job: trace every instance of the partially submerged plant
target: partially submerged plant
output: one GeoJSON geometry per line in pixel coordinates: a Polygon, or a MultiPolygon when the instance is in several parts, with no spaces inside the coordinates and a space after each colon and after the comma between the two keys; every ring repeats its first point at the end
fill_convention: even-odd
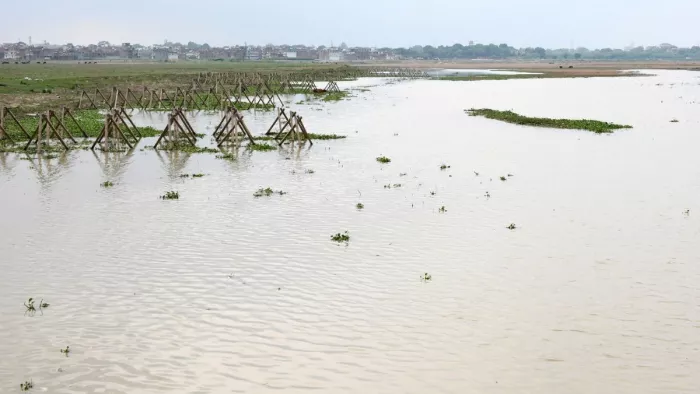
{"type": "Polygon", "coordinates": [[[428,282],[432,280],[432,276],[428,273],[425,273],[420,277],[423,282],[428,282]]]}
{"type": "Polygon", "coordinates": [[[431,196],[435,196],[436,194],[436,192],[435,191],[431,191],[430,194],[431,196]]]}
{"type": "Polygon", "coordinates": [[[42,299],[39,304],[40,308],[47,308],[51,305],[47,303],[42,300],[44,299],[42,299]]]}
{"type": "Polygon", "coordinates": [[[278,148],[272,145],[264,143],[256,143],[248,145],[248,148],[255,151],[268,151],[277,150],[278,148]]]}
{"type": "Polygon", "coordinates": [[[195,178],[200,178],[205,176],[205,174],[199,173],[195,174],[192,174],[192,177],[195,178]]]}
{"type": "Polygon", "coordinates": [[[68,345],[65,349],[60,349],[60,352],[66,355],[67,357],[70,352],[70,349],[68,345]]]}
{"type": "Polygon", "coordinates": [[[20,387],[21,391],[28,391],[33,388],[33,383],[30,379],[30,381],[25,381],[25,382],[20,384],[20,387]]]}
{"type": "Polygon", "coordinates": [[[506,181],[508,179],[506,177],[502,176],[500,176],[500,180],[502,181],[506,181]]]}
{"type": "Polygon", "coordinates": [[[510,225],[506,227],[506,228],[510,230],[514,230],[516,229],[516,225],[513,223],[510,224],[510,225]]]}
{"type": "Polygon", "coordinates": [[[35,305],[34,304],[35,300],[33,298],[29,298],[27,302],[24,303],[24,305],[27,311],[32,312],[36,311],[35,305]]]}
{"type": "Polygon", "coordinates": [[[360,210],[364,209],[364,204],[360,203],[357,203],[356,206],[357,209],[360,210]]]}
{"type": "Polygon", "coordinates": [[[313,174],[316,172],[312,169],[306,169],[305,172],[307,174],[313,174]]]}
{"type": "Polygon", "coordinates": [[[160,196],[161,199],[166,200],[172,200],[179,199],[179,192],[173,191],[167,191],[164,195],[160,196]]]}
{"type": "Polygon", "coordinates": [[[273,194],[285,195],[287,193],[283,191],[275,191],[269,187],[265,189],[261,188],[254,193],[253,196],[257,198],[257,197],[270,196],[273,194]]]}
{"type": "Polygon", "coordinates": [[[529,117],[517,114],[511,111],[502,111],[490,109],[470,109],[464,111],[471,116],[483,116],[489,119],[493,119],[520,125],[541,127],[563,129],[571,129],[588,130],[597,133],[611,133],[618,129],[632,128],[628,125],[623,125],[594,120],[584,119],[558,119],[529,117]]]}
{"type": "Polygon", "coordinates": [[[114,184],[110,181],[106,181],[102,183],[101,182],[100,186],[105,188],[112,187],[114,184]]]}
{"type": "Polygon", "coordinates": [[[343,233],[339,233],[335,234],[330,237],[332,241],[340,243],[343,242],[349,242],[350,238],[348,230],[343,233]]]}
{"type": "Polygon", "coordinates": [[[678,123],[679,121],[680,120],[673,118],[675,119],[673,119],[669,122],[674,123],[678,123]]]}
{"type": "Polygon", "coordinates": [[[451,168],[451,166],[444,164],[443,163],[440,167],[441,170],[445,170],[451,168]]]}
{"type": "Polygon", "coordinates": [[[385,156],[380,156],[376,158],[376,162],[377,161],[384,164],[392,162],[391,161],[391,159],[385,156]]]}
{"type": "Polygon", "coordinates": [[[485,197],[490,198],[491,196],[489,192],[487,190],[485,193],[485,197]]]}
{"type": "Polygon", "coordinates": [[[446,213],[447,211],[445,207],[446,206],[442,206],[439,208],[439,212],[442,213],[446,213]]]}

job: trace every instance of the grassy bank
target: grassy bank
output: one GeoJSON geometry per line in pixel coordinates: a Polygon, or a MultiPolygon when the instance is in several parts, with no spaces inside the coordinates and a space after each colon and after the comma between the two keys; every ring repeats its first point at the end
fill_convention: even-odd
{"type": "Polygon", "coordinates": [[[511,111],[502,111],[490,109],[470,109],[464,111],[471,116],[480,116],[509,123],[528,126],[563,129],[571,129],[588,130],[597,133],[611,133],[618,129],[630,128],[633,126],[625,125],[621,125],[602,121],[583,119],[558,119],[546,118],[528,117],[520,115],[511,111]]]}
{"type": "Polygon", "coordinates": [[[607,74],[594,73],[590,74],[583,72],[571,73],[573,72],[541,72],[543,73],[531,74],[513,74],[509,75],[497,74],[484,74],[462,75],[453,75],[441,76],[432,78],[433,80],[450,81],[474,81],[497,80],[531,79],[574,78],[583,78],[604,77],[608,78],[613,77],[631,77],[648,76],[647,74],[635,73],[626,73],[618,72],[607,74]]]}

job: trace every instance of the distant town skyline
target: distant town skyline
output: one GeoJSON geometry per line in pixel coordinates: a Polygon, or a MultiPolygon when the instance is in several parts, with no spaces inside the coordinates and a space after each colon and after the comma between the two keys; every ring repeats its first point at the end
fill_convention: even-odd
{"type": "Polygon", "coordinates": [[[530,47],[561,48],[579,47],[596,48],[623,48],[632,44],[647,46],[668,43],[684,47],[700,45],[700,33],[696,28],[696,19],[700,12],[700,2],[689,0],[667,0],[662,3],[650,0],[638,0],[633,3],[621,0],[572,0],[565,2],[557,0],[495,0],[490,2],[466,0],[434,0],[430,2],[388,0],[382,1],[358,0],[351,2],[333,2],[316,0],[249,2],[232,2],[221,0],[201,0],[195,3],[180,0],[120,1],[118,5],[91,0],[71,0],[58,3],[45,0],[30,0],[26,2],[10,2],[4,5],[4,14],[23,16],[4,18],[0,30],[0,42],[28,41],[30,35],[33,42],[69,43],[85,45],[101,39],[114,43],[132,42],[147,45],[162,43],[166,39],[175,42],[193,41],[214,46],[282,44],[329,45],[345,41],[349,46],[398,48],[419,45],[449,45],[473,41],[481,43],[505,43],[518,48],[530,47]]]}

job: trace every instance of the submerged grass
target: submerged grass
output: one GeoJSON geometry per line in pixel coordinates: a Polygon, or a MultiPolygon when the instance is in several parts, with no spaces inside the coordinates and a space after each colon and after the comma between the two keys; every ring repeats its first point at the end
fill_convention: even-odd
{"type": "Polygon", "coordinates": [[[173,191],[167,191],[164,195],[160,196],[161,199],[166,200],[174,200],[179,199],[179,192],[173,191]]]}
{"type": "Polygon", "coordinates": [[[286,192],[279,190],[281,191],[275,191],[269,187],[267,188],[261,188],[256,191],[253,195],[255,198],[266,196],[271,196],[272,194],[276,194],[283,195],[287,194],[286,192]]]}
{"type": "Polygon", "coordinates": [[[101,182],[100,186],[106,188],[112,187],[114,186],[113,182],[109,181],[106,181],[102,183],[101,182]]]}
{"type": "Polygon", "coordinates": [[[279,149],[275,146],[265,143],[256,143],[254,144],[250,144],[249,143],[248,148],[254,151],[269,151],[275,150],[279,149]]]}
{"type": "Polygon", "coordinates": [[[332,241],[340,243],[345,242],[349,242],[350,238],[349,232],[345,231],[344,233],[338,233],[330,236],[332,241]]]}
{"type": "MultiPolygon", "coordinates": [[[[96,138],[100,133],[104,123],[105,115],[96,110],[74,110],[72,112],[76,120],[90,138],[96,138]]],[[[17,114],[17,119],[22,126],[29,134],[33,134],[37,127],[39,122],[39,116],[35,114],[25,114],[23,115],[17,114]]],[[[8,134],[16,141],[25,141],[28,139],[15,122],[8,117],[5,124],[5,128],[8,134]]],[[[65,117],[62,122],[66,128],[75,138],[82,137],[82,134],[77,126],[70,117],[65,117]]],[[[162,132],[152,127],[137,127],[143,137],[156,137],[162,132]]],[[[52,124],[57,125],[55,121],[52,124]]]]}
{"type": "Polygon", "coordinates": [[[530,117],[520,115],[511,111],[502,111],[490,109],[470,109],[464,111],[471,116],[482,116],[491,119],[503,121],[509,123],[528,126],[551,128],[588,130],[597,133],[610,133],[618,129],[631,128],[633,126],[616,124],[602,121],[583,119],[558,119],[530,117]]]}
{"type": "Polygon", "coordinates": [[[322,100],[323,101],[327,102],[336,101],[340,101],[344,99],[349,96],[349,93],[345,91],[341,91],[337,92],[332,92],[326,93],[322,100]]]}
{"type": "Polygon", "coordinates": [[[385,164],[391,162],[391,159],[385,156],[379,156],[381,157],[377,157],[376,160],[377,162],[385,164]]]}

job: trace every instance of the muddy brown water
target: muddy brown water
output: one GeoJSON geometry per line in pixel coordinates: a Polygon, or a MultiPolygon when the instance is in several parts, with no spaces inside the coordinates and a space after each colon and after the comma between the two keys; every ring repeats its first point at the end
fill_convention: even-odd
{"type": "MultiPolygon", "coordinates": [[[[375,85],[350,100],[332,103],[293,104],[312,132],[346,134],[346,140],[319,141],[311,148],[265,152],[240,152],[237,161],[217,160],[214,155],[137,151],[127,155],[76,151],[52,160],[22,160],[19,154],[0,154],[0,393],[18,391],[17,384],[32,379],[36,393],[228,393],[233,392],[346,393],[697,393],[700,389],[700,154],[700,73],[663,71],[650,78],[555,79],[469,82],[417,81],[383,84],[374,79],[341,84],[341,88],[375,85]],[[534,116],[598,119],[633,125],[633,129],[602,135],[579,131],[521,127],[463,114],[470,107],[508,109],[534,116]],[[30,297],[47,300],[51,306],[30,317],[21,303],[30,297]],[[254,199],[254,190],[267,186],[289,194],[254,199]],[[352,239],[347,246],[332,243],[329,235],[348,230],[352,239]],[[158,200],[167,189],[180,192],[179,201],[158,200]],[[182,173],[205,173],[203,178],[181,179],[182,173]],[[382,166],[374,159],[383,154],[393,161],[382,166]],[[67,358],[58,351],[67,345],[72,350],[67,358]],[[116,184],[111,188],[99,187],[106,179],[116,184]],[[425,272],[433,276],[429,283],[419,279],[425,272]]],[[[250,113],[245,118],[253,132],[262,133],[272,120],[272,113],[250,113]]],[[[217,117],[200,113],[194,122],[199,132],[211,133],[217,117]]],[[[163,114],[134,115],[137,123],[164,126],[163,114]]]]}

